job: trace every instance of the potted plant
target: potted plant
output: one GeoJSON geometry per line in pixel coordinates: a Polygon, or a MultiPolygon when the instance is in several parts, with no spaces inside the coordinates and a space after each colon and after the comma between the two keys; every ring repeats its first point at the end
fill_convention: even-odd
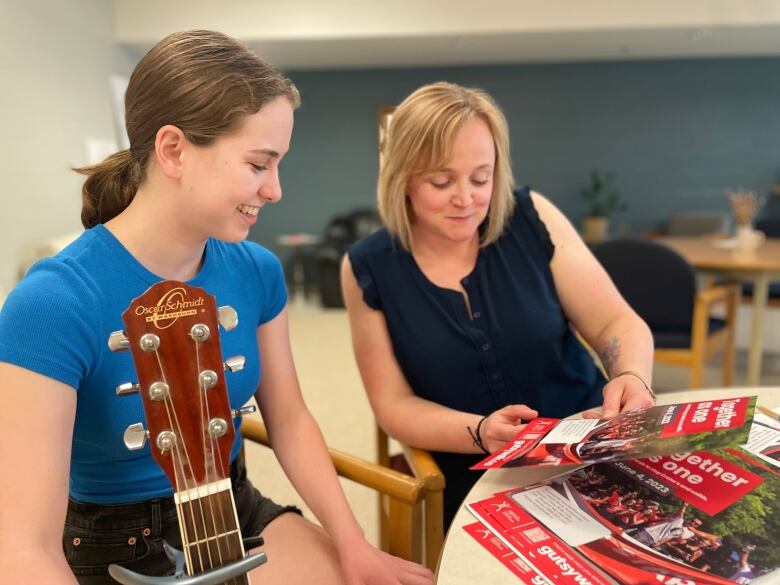
{"type": "Polygon", "coordinates": [[[613,175],[609,173],[603,174],[597,170],[592,170],[590,174],[590,183],[581,192],[588,206],[588,212],[583,221],[583,239],[588,243],[598,243],[605,240],[608,231],[609,218],[614,211],[623,211],[626,207],[622,201],[619,192],[612,187],[613,175]]]}

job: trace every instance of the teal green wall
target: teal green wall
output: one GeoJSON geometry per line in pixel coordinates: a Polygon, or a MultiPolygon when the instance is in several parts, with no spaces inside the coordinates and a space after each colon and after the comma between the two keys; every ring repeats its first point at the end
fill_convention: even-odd
{"type": "Polygon", "coordinates": [[[301,91],[303,104],[297,114],[291,149],[282,167],[283,201],[266,209],[250,236],[287,257],[274,243],[278,234],[301,231],[321,233],[330,218],[358,207],[373,207],[377,169],[377,107],[397,103],[418,86],[432,81],[445,80],[483,88],[492,94],[506,114],[511,131],[513,164],[516,180],[546,194],[578,225],[586,208],[579,194],[591,168],[612,171],[629,208],[614,218],[615,230],[634,233],[658,226],[674,211],[704,211],[729,212],[723,188],[741,186],[767,193],[780,172],[780,58],[767,58],[435,68],[287,72],[301,91]]]}

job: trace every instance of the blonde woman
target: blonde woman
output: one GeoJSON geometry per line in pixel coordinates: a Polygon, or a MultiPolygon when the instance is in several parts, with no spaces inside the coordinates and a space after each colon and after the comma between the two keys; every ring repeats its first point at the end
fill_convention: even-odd
{"type": "Polygon", "coordinates": [[[485,92],[448,83],[437,83],[415,90],[395,111],[384,146],[384,164],[378,182],[379,209],[386,228],[353,245],[342,265],[342,284],[350,319],[355,356],[377,421],[388,434],[406,443],[433,451],[446,477],[445,524],[449,522],[478,475],[467,467],[511,438],[522,428],[523,422],[536,416],[562,417],[603,404],[604,415],[611,416],[624,409],[651,405],[652,337],[645,323],[630,309],[566,218],[548,199],[526,187],[513,191],[507,124],[499,108],[485,92]],[[611,380],[607,383],[573,333],[572,324],[599,353],[611,380]]]}
{"type": "Polygon", "coordinates": [[[131,300],[162,279],[188,281],[238,310],[239,325],[222,339],[225,355],[246,354],[246,367],[228,385],[233,409],[255,396],[273,440],[274,450],[290,480],[320,520],[323,529],[302,517],[294,507],[275,504],[252,485],[237,457],[241,442],[238,432],[231,453],[231,478],[238,520],[245,538],[263,534],[268,562],[252,572],[254,584],[428,585],[433,581],[429,570],[380,552],[368,544],[344,497],[317,426],[302,400],[290,349],[284,279],[279,261],[260,245],[244,241],[257,217],[283,196],[277,170],[289,147],[298,92],[291,82],[237,40],[213,31],[188,31],[167,36],[137,64],[126,92],[126,124],[131,147],[81,171],[87,177],[83,190],[83,235],[55,257],[38,262],[8,298],[0,315],[0,426],[6,439],[0,448],[0,583],[107,585],[114,582],[107,573],[107,565],[117,562],[144,574],[165,575],[174,570],[163,543],[179,544],[179,528],[172,490],[148,448],[128,454],[121,439],[125,426],[143,419],[140,396],[116,396],[115,386],[135,377],[129,354],[111,354],[106,342],[111,331],[122,329],[121,315],[131,300]]]}

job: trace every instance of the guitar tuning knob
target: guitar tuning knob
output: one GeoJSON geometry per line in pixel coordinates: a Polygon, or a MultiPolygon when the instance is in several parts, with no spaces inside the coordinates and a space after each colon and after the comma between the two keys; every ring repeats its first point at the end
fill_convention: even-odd
{"type": "Polygon", "coordinates": [[[239,417],[240,416],[244,416],[256,412],[257,408],[254,404],[248,405],[242,407],[238,409],[231,410],[233,418],[239,417]]]}
{"type": "Polygon", "coordinates": [[[140,391],[140,384],[129,382],[118,385],[116,388],[116,395],[119,396],[131,394],[140,391]]]}
{"type": "Polygon", "coordinates": [[[238,324],[238,316],[236,311],[229,304],[224,306],[218,307],[218,320],[225,331],[229,331],[235,328],[238,324]]]}
{"type": "Polygon", "coordinates": [[[223,365],[225,371],[236,372],[242,370],[245,366],[246,361],[245,357],[241,355],[228,357],[223,365]]]}
{"type": "Polygon", "coordinates": [[[108,342],[109,349],[113,352],[123,351],[130,348],[130,343],[127,337],[123,331],[119,330],[111,333],[109,337],[108,342]]]}
{"type": "Polygon", "coordinates": [[[128,426],[125,431],[123,437],[126,448],[132,451],[142,449],[144,446],[149,435],[148,431],[144,427],[142,423],[135,423],[135,424],[128,426]]]}

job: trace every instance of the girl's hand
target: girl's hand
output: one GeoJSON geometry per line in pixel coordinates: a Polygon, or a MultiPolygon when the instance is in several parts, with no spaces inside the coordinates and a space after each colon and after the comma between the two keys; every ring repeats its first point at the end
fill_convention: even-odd
{"type": "Polygon", "coordinates": [[[347,546],[340,547],[339,555],[346,585],[433,585],[434,581],[433,573],[428,569],[420,565],[395,557],[377,549],[361,538],[347,546]]]}

